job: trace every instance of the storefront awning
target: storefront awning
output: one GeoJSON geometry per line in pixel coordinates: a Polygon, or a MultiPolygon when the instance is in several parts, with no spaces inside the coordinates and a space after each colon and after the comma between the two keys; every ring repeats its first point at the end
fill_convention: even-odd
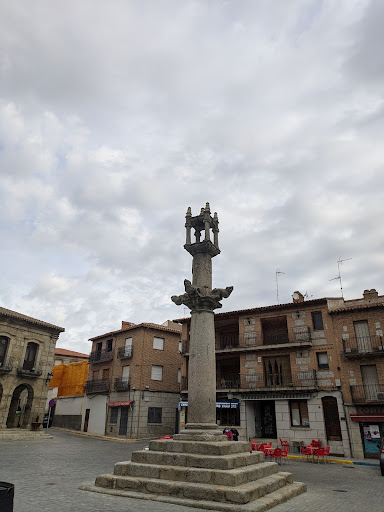
{"type": "Polygon", "coordinates": [[[130,406],[133,402],[134,404],[134,400],[130,401],[126,401],[114,402],[110,402],[106,404],[109,407],[115,407],[130,406]]]}
{"type": "Polygon", "coordinates": [[[372,422],[376,423],[380,422],[384,422],[384,415],[350,415],[350,416],[351,421],[360,422],[368,422],[372,423],[372,422]]]}
{"type": "MultiPolygon", "coordinates": [[[[216,402],[216,408],[227,408],[234,409],[238,408],[239,402],[237,401],[218,401],[220,402],[216,402]]],[[[182,401],[184,402],[179,402],[179,410],[183,407],[188,407],[188,401],[182,401]]]]}

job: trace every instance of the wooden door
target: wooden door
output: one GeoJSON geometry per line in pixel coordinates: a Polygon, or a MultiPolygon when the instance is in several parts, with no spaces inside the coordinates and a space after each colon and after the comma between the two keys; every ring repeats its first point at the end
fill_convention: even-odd
{"type": "Polygon", "coordinates": [[[374,401],[377,400],[377,394],[380,390],[378,378],[376,365],[364,365],[360,367],[361,371],[364,389],[365,396],[366,400],[370,400],[374,401]]]}
{"type": "Polygon", "coordinates": [[[322,399],[324,419],[327,439],[329,440],[340,441],[342,440],[340,422],[338,409],[337,402],[336,398],[332,397],[324,397],[322,399]]]}
{"type": "Polygon", "coordinates": [[[120,418],[119,431],[119,435],[125,435],[127,434],[128,414],[128,408],[127,406],[125,407],[121,407],[120,410],[121,411],[120,418]]]}
{"type": "Polygon", "coordinates": [[[354,327],[355,333],[358,352],[363,353],[372,351],[370,336],[369,332],[368,321],[354,321],[354,327]]]}

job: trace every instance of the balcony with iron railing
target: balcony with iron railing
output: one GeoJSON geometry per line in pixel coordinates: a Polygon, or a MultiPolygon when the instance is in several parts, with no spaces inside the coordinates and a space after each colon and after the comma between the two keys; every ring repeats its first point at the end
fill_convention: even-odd
{"type": "Polygon", "coordinates": [[[132,358],[133,354],[133,348],[132,346],[130,347],[122,347],[118,348],[117,353],[117,358],[121,359],[125,359],[132,358]]]}
{"type": "Polygon", "coordinates": [[[17,374],[22,377],[32,378],[36,378],[42,375],[42,368],[41,364],[37,365],[32,361],[25,361],[25,360],[21,362],[20,363],[17,369],[17,374]]]}
{"type": "Polygon", "coordinates": [[[384,403],[384,384],[366,384],[364,385],[358,385],[350,386],[352,402],[356,404],[375,403],[384,403]]]}
{"type": "Polygon", "coordinates": [[[85,392],[86,394],[99,393],[105,393],[109,392],[110,387],[110,383],[109,380],[101,379],[97,380],[87,380],[85,386],[85,392]]]}
{"type": "Polygon", "coordinates": [[[343,349],[345,357],[350,359],[355,358],[359,358],[362,356],[380,356],[384,355],[384,342],[383,337],[379,336],[363,336],[361,337],[351,337],[347,339],[343,340],[343,349]]]}
{"type": "Polygon", "coordinates": [[[113,351],[104,350],[100,350],[98,351],[90,352],[89,363],[93,363],[93,364],[101,362],[105,362],[109,361],[113,359],[113,351]]]}
{"type": "Polygon", "coordinates": [[[114,390],[117,391],[126,391],[130,389],[129,379],[123,378],[115,378],[114,385],[114,390]]]}
{"type": "MultiPolygon", "coordinates": [[[[216,338],[215,345],[216,351],[242,351],[246,349],[251,349],[260,351],[265,350],[270,350],[282,348],[289,348],[308,347],[312,345],[313,339],[318,339],[321,333],[319,331],[313,332],[309,326],[298,326],[285,330],[269,330],[265,332],[253,331],[240,334],[234,333],[228,333],[216,332],[216,338]]],[[[189,340],[182,341],[182,354],[189,354],[189,340]]]]}
{"type": "Polygon", "coordinates": [[[11,372],[13,368],[14,364],[14,358],[12,357],[8,357],[8,358],[0,362],[0,374],[3,374],[11,372]]]}
{"type": "MultiPolygon", "coordinates": [[[[222,375],[217,381],[217,390],[253,390],[264,391],[273,389],[278,390],[314,389],[333,386],[326,386],[318,380],[316,370],[296,372],[279,372],[275,374],[267,374],[241,375],[237,374],[229,375],[222,375]]],[[[181,390],[187,390],[188,386],[188,381],[187,377],[182,377],[181,386],[181,390]]]]}

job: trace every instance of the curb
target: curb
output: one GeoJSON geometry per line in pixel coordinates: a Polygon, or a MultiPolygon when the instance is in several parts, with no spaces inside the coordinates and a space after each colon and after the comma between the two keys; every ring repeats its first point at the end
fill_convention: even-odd
{"type": "Polygon", "coordinates": [[[107,440],[123,442],[128,442],[147,441],[144,439],[124,439],[111,437],[103,435],[94,434],[78,431],[67,429],[56,427],[50,427],[49,430],[53,429],[78,435],[88,437],[97,438],[107,440]]]}
{"type": "MultiPolygon", "coordinates": [[[[372,461],[368,462],[364,461],[357,461],[351,460],[345,459],[347,460],[332,458],[328,458],[327,461],[329,463],[335,463],[347,465],[365,466],[378,467],[381,465],[378,461],[377,463],[372,461]]],[[[303,460],[303,458],[299,455],[288,455],[287,457],[290,459],[303,460]]]]}

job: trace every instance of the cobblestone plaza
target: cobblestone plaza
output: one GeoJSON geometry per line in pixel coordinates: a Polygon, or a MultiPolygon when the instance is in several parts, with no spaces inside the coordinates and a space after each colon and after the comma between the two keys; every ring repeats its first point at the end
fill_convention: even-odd
{"type": "MultiPolygon", "coordinates": [[[[148,441],[124,442],[90,437],[53,429],[50,430],[55,439],[30,441],[0,441],[0,480],[13,483],[15,487],[14,512],[29,512],[33,510],[55,510],[59,512],[100,512],[110,510],[117,512],[137,511],[180,512],[201,512],[201,509],[173,505],[164,503],[111,496],[78,490],[80,485],[93,483],[96,476],[102,473],[110,472],[116,462],[130,459],[132,451],[139,450],[148,445],[148,441]]],[[[312,509],[321,512],[336,509],[340,512],[352,512],[364,509],[370,512],[382,512],[384,500],[384,481],[378,466],[357,466],[338,464],[315,464],[292,460],[282,468],[293,473],[295,480],[304,482],[307,486],[307,492],[285,503],[274,508],[274,512],[307,512],[312,509]]]]}

